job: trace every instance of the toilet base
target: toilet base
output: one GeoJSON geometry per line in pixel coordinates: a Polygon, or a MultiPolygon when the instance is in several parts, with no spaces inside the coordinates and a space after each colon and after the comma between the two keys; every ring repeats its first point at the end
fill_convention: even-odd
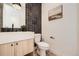
{"type": "Polygon", "coordinates": [[[40,49],[40,56],[46,56],[46,50],[40,49]]]}
{"type": "Polygon", "coordinates": [[[37,54],[41,56],[46,56],[46,51],[48,50],[40,49],[38,48],[37,50],[37,54]]]}

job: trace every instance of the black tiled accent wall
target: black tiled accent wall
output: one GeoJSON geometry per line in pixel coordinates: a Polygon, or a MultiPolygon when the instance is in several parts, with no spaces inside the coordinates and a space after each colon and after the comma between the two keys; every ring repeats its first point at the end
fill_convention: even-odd
{"type": "Polygon", "coordinates": [[[41,33],[41,3],[27,3],[26,6],[26,27],[27,31],[34,31],[36,33],[41,33]]]}
{"type": "Polygon", "coordinates": [[[1,33],[1,29],[3,25],[3,5],[4,4],[0,3],[0,31],[1,33]]]}

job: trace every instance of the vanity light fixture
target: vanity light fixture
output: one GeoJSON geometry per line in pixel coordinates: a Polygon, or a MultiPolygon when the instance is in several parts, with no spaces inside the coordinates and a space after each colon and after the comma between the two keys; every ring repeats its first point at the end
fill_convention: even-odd
{"type": "Polygon", "coordinates": [[[12,3],[12,6],[17,9],[21,9],[21,4],[19,3],[12,3]]]}

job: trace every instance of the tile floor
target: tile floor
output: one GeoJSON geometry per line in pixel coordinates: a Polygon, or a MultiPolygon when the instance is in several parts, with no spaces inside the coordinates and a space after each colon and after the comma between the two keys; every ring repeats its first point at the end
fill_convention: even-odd
{"type": "MultiPolygon", "coordinates": [[[[39,56],[41,55],[38,55],[36,49],[35,51],[24,56],[39,56]]],[[[52,53],[48,50],[46,53],[46,56],[56,56],[56,55],[52,53]]]]}

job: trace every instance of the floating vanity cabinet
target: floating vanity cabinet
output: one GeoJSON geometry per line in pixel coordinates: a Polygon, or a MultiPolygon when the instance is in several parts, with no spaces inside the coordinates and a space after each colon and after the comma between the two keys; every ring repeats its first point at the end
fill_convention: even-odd
{"type": "Polygon", "coordinates": [[[33,52],[34,48],[34,44],[33,39],[26,39],[28,40],[23,40],[11,43],[0,44],[0,56],[23,56],[29,53],[33,52]]]}

